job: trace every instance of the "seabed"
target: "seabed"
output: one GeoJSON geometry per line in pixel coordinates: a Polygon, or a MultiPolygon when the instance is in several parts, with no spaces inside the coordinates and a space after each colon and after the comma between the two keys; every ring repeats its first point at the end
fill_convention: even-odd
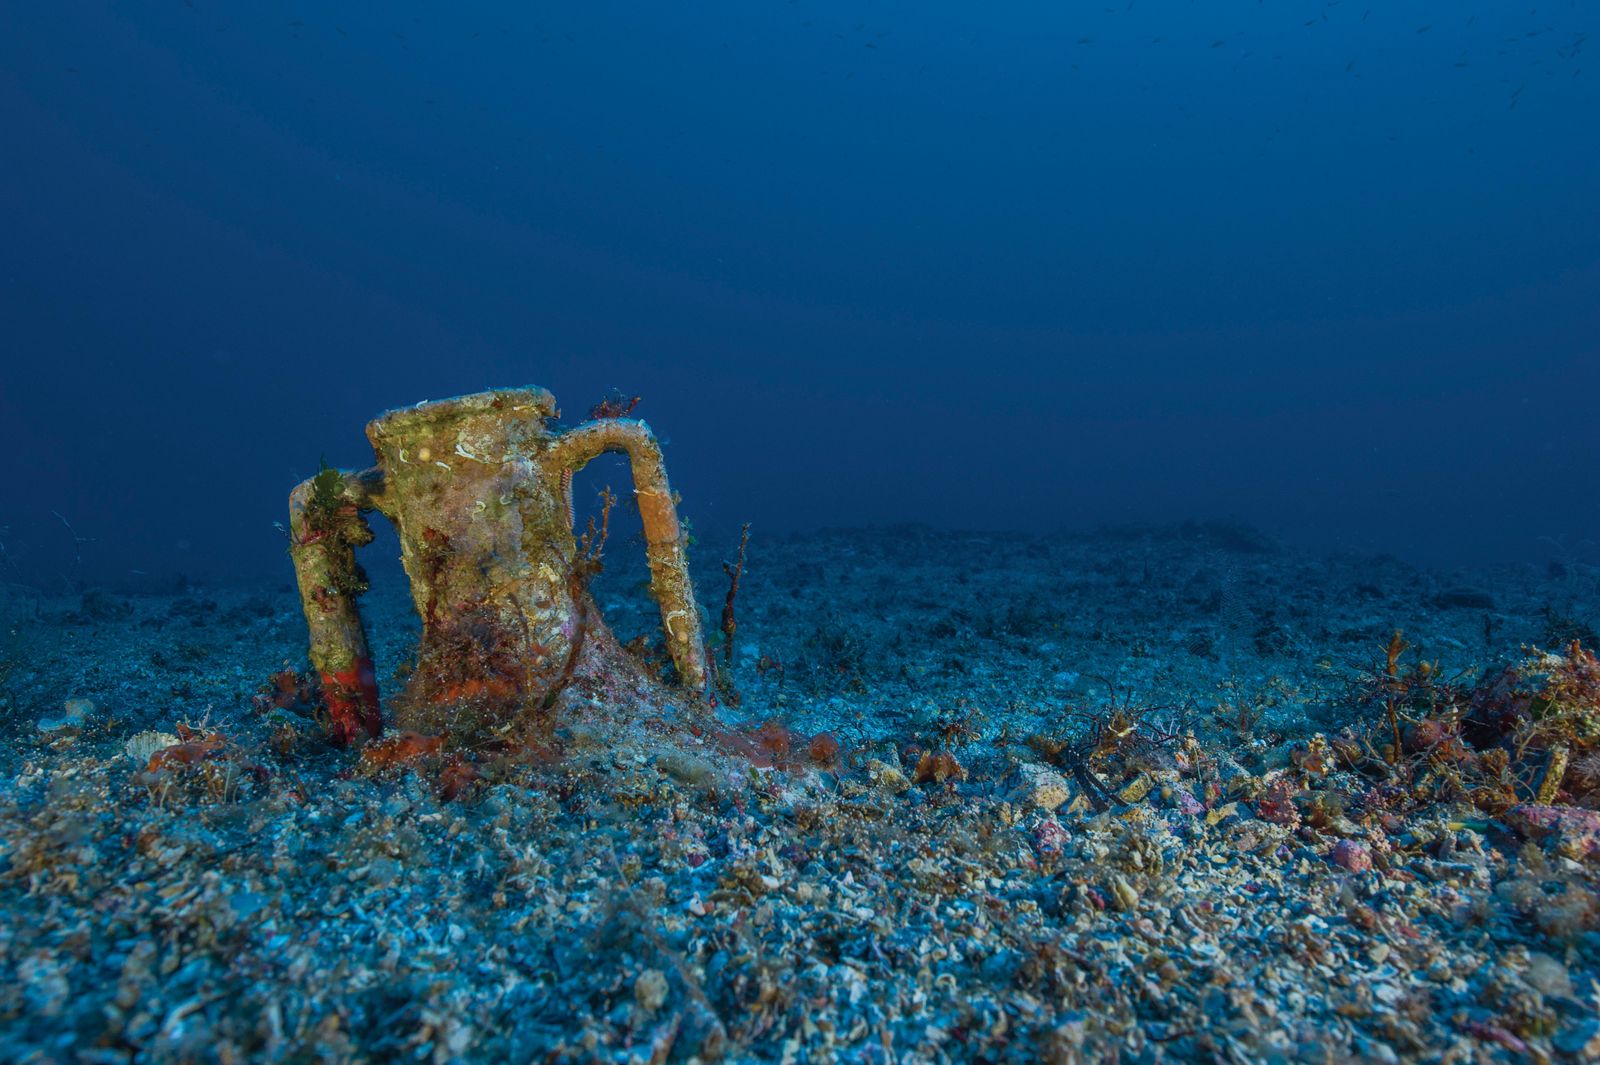
{"type": "MultiPolygon", "coordinates": [[[[607,729],[604,702],[554,721],[525,751],[449,751],[414,736],[359,750],[332,747],[302,681],[307,630],[292,584],[140,595],[3,593],[8,633],[0,659],[0,1060],[20,1062],[307,1061],[1443,1061],[1600,1060],[1600,669],[1591,654],[1600,569],[1571,558],[1540,566],[1437,574],[1386,557],[1310,556],[1234,524],[1205,522],[1042,537],[886,528],[751,540],[732,646],[712,645],[722,678],[713,726],[678,727],[680,705],[607,729]]],[[[382,692],[398,692],[417,628],[403,581],[379,571],[365,601],[382,692]]],[[[606,620],[622,640],[658,632],[637,551],[619,543],[592,587],[606,620]]],[[[693,576],[714,632],[728,547],[699,547],[693,576]]]]}

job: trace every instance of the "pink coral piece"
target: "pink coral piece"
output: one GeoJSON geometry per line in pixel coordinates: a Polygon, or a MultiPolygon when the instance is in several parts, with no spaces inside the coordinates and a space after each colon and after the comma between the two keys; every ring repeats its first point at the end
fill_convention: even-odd
{"type": "Polygon", "coordinates": [[[1329,860],[1335,865],[1353,872],[1361,872],[1371,869],[1372,863],[1370,851],[1365,845],[1353,840],[1346,839],[1338,842],[1329,853],[1329,860]]]}
{"type": "Polygon", "coordinates": [[[1523,836],[1537,840],[1555,837],[1560,852],[1575,858],[1600,857],[1600,811],[1564,806],[1536,804],[1522,804],[1512,808],[1505,816],[1505,820],[1523,836]]]}
{"type": "Polygon", "coordinates": [[[1042,855],[1060,855],[1069,837],[1067,830],[1053,816],[1040,821],[1034,831],[1034,840],[1036,848],[1042,855]]]}

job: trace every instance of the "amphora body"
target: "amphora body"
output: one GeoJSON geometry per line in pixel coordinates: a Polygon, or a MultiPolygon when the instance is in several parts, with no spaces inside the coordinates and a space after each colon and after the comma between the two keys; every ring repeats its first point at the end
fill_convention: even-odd
{"type": "Polygon", "coordinates": [[[491,391],[385,412],[366,427],[378,463],[362,472],[325,470],[290,494],[292,554],[310,632],[310,658],[321,676],[332,735],[339,742],[381,734],[382,718],[368,641],[356,601],[366,582],[353,551],[372,539],[363,515],[375,510],[395,524],[422,631],[416,669],[398,703],[402,727],[454,733],[462,742],[509,725],[529,712],[549,707],[579,675],[632,667],[604,625],[585,587],[586,568],[572,526],[571,475],[604,451],[622,451],[629,455],[655,599],[659,602],[665,642],[680,683],[697,692],[705,687],[706,667],[701,625],[690,582],[679,522],[658,444],[643,421],[606,417],[560,430],[553,395],[532,387],[491,391]]]}

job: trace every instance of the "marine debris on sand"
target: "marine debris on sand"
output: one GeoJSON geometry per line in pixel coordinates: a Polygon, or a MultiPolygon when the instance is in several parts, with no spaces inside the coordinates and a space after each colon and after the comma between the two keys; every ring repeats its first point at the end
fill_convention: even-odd
{"type": "MultiPolygon", "coordinates": [[[[1600,1060],[1600,672],[1590,631],[1599,573],[1579,565],[1433,574],[1389,558],[1307,557],[1234,525],[1193,524],[1044,537],[942,533],[910,526],[718,544],[694,559],[703,602],[717,609],[723,559],[740,558],[737,618],[709,648],[725,698],[713,716],[694,716],[673,684],[639,684],[625,721],[609,715],[604,688],[574,684],[562,711],[515,743],[461,744],[413,727],[346,749],[331,744],[319,679],[303,665],[305,625],[290,588],[4,600],[27,645],[0,668],[0,967],[0,1058],[10,1061],[725,1061],[1600,1060]]],[[[670,675],[659,611],[621,560],[592,576],[593,601],[644,677],[670,675]]],[[[402,582],[380,573],[365,601],[375,675],[386,697],[401,690],[418,624],[402,582]]]]}

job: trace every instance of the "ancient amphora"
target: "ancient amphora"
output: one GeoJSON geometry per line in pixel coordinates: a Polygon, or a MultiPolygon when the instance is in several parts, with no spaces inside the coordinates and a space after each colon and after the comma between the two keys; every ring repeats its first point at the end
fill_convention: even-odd
{"type": "Polygon", "coordinates": [[[449,733],[465,743],[549,706],[576,675],[629,667],[584,587],[588,569],[573,532],[572,475],[604,451],[629,455],[655,599],[659,602],[665,642],[681,685],[703,691],[707,674],[701,624],[691,586],[680,527],[658,444],[643,421],[606,417],[563,429],[553,424],[557,408],[550,392],[533,387],[490,391],[386,412],[366,427],[378,464],[360,473],[328,469],[297,487],[290,497],[292,555],[310,632],[310,658],[321,677],[334,740],[379,736],[382,727],[377,687],[357,597],[367,586],[353,550],[373,539],[363,514],[374,509],[395,525],[423,632],[415,669],[399,702],[402,727],[449,733]]]}

